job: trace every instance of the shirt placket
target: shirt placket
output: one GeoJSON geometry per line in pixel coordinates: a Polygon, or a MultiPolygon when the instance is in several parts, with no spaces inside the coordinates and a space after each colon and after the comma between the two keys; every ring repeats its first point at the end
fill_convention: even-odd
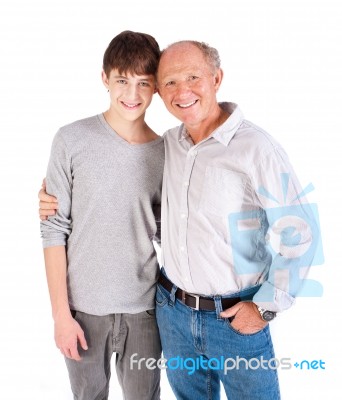
{"type": "Polygon", "coordinates": [[[187,235],[189,216],[189,204],[188,202],[190,185],[191,181],[191,176],[197,155],[198,153],[197,146],[193,146],[187,153],[182,183],[182,187],[180,208],[180,212],[179,237],[179,245],[180,263],[182,278],[186,283],[192,283],[191,274],[189,264],[189,258],[187,242],[187,235]]]}

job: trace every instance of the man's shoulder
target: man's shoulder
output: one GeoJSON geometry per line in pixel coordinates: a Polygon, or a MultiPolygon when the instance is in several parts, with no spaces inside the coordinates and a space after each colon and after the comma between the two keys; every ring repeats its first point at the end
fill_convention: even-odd
{"type": "Polygon", "coordinates": [[[244,119],[241,124],[236,135],[236,139],[240,140],[244,140],[250,144],[250,148],[259,151],[263,149],[264,151],[270,150],[281,147],[278,141],[270,134],[264,129],[254,123],[244,119]]]}

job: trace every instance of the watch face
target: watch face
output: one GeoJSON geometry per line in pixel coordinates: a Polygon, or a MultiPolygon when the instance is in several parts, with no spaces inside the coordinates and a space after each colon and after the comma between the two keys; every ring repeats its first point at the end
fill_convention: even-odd
{"type": "Polygon", "coordinates": [[[275,313],[271,311],[265,310],[262,315],[262,318],[266,321],[270,321],[274,319],[276,314],[275,313]]]}

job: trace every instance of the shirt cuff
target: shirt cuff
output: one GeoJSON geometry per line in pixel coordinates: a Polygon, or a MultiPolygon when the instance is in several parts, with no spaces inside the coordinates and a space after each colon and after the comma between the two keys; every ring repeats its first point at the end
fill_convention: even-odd
{"type": "Polygon", "coordinates": [[[288,293],[282,290],[277,288],[269,282],[267,281],[262,284],[262,285],[258,291],[253,298],[253,302],[258,306],[262,308],[270,311],[279,312],[283,311],[291,307],[295,303],[295,298],[288,293]]]}

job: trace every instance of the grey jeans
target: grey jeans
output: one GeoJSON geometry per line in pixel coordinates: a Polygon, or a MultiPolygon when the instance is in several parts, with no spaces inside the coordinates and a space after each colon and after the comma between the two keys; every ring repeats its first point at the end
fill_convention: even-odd
{"type": "Polygon", "coordinates": [[[114,351],[116,355],[116,369],[118,380],[122,389],[124,400],[160,400],[160,368],[147,369],[145,363],[141,363],[141,368],[131,367],[130,359],[132,355],[136,353],[135,359],[146,358],[153,358],[157,360],[161,357],[161,347],[158,329],[155,316],[155,310],[149,310],[135,314],[114,314],[103,316],[96,316],[73,310],[73,315],[84,331],[88,346],[88,350],[78,349],[83,360],[77,361],[66,358],[66,360],[72,390],[75,400],[104,400],[108,399],[109,383],[111,372],[111,358],[114,351]]]}

